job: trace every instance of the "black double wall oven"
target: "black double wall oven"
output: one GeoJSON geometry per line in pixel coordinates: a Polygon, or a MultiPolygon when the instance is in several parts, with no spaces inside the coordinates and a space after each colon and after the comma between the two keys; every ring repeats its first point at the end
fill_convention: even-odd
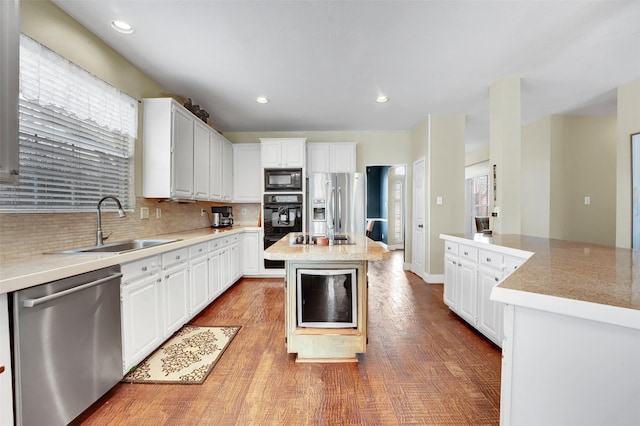
{"type": "MultiPolygon", "coordinates": [[[[264,195],[263,227],[264,231],[264,249],[266,249],[291,232],[302,232],[303,210],[303,199],[301,193],[273,193],[264,195]]],[[[280,269],[284,268],[284,261],[275,261],[264,259],[264,265],[266,269],[280,269]]]]}

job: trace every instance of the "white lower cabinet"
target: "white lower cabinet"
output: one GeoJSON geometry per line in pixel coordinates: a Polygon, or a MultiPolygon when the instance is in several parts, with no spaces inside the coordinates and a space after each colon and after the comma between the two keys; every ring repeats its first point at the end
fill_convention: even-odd
{"type": "Polygon", "coordinates": [[[209,283],[208,244],[205,242],[189,247],[189,278],[190,300],[190,308],[189,312],[191,318],[207,306],[209,302],[209,283]]]}
{"type": "Polygon", "coordinates": [[[140,362],[162,342],[164,337],[162,311],[162,282],[159,272],[160,259],[158,255],[126,264],[121,267],[123,275],[121,286],[121,315],[123,358],[123,375],[140,362]]]}
{"type": "Polygon", "coordinates": [[[167,337],[179,329],[189,318],[189,290],[188,267],[188,248],[184,248],[162,254],[162,269],[164,292],[164,336],[167,337]]]}
{"type": "MultiPolygon", "coordinates": [[[[121,265],[123,276],[121,283],[121,317],[123,356],[123,375],[127,374],[130,370],[149,355],[168,337],[201,311],[234,283],[244,272],[243,265],[247,257],[258,257],[260,247],[259,231],[246,231],[249,236],[245,241],[244,233],[221,236],[211,240],[167,252],[160,255],[152,256],[121,265]]],[[[0,373],[0,393],[3,389],[3,380],[10,380],[10,363],[5,365],[5,373],[0,373]]],[[[0,350],[0,366],[5,361],[0,350]]],[[[2,321],[0,321],[0,339],[2,336],[2,321]]],[[[252,260],[252,267],[257,269],[256,262],[252,260]]],[[[3,311],[0,302],[0,316],[3,311]]]]}
{"type": "Polygon", "coordinates": [[[221,278],[222,274],[221,267],[221,239],[216,239],[209,242],[209,259],[208,263],[209,267],[209,286],[208,293],[209,301],[212,301],[220,295],[222,291],[221,278]]]}
{"type": "Polygon", "coordinates": [[[458,269],[458,260],[457,256],[447,255],[445,257],[445,283],[443,295],[443,299],[445,304],[451,308],[454,309],[456,305],[456,285],[458,269]]]}
{"type": "Polygon", "coordinates": [[[458,296],[456,305],[458,314],[464,319],[472,325],[476,325],[477,315],[477,293],[478,269],[477,264],[471,261],[463,259],[458,259],[458,275],[456,283],[457,294],[458,296]]]}
{"type": "Polygon", "coordinates": [[[453,242],[445,238],[445,271],[443,301],[449,308],[499,346],[502,346],[503,330],[504,304],[490,300],[490,296],[492,289],[511,273],[523,264],[527,259],[507,255],[494,251],[453,242]]]}
{"type": "Polygon", "coordinates": [[[237,234],[230,237],[231,239],[231,277],[230,281],[227,286],[227,288],[237,281],[242,275],[243,266],[242,259],[240,255],[241,249],[240,239],[237,234]]]}
{"type": "Polygon", "coordinates": [[[502,280],[502,272],[490,267],[480,266],[478,277],[478,321],[477,326],[479,330],[497,344],[501,345],[503,333],[503,327],[504,305],[499,302],[490,301],[490,295],[493,288],[496,285],[502,280]]]}
{"type": "Polygon", "coordinates": [[[260,272],[260,246],[261,240],[260,235],[260,231],[256,230],[257,231],[248,231],[241,234],[242,257],[243,275],[258,275],[260,272]]]}
{"type": "Polygon", "coordinates": [[[230,286],[232,278],[231,261],[231,253],[230,240],[227,238],[223,238],[221,242],[220,259],[220,292],[223,292],[230,286]]]}

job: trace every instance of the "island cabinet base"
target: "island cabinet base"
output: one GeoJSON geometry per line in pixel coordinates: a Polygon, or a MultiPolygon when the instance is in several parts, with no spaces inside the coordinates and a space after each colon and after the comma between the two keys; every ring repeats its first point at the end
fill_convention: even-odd
{"type": "Polygon", "coordinates": [[[357,354],[365,353],[367,344],[367,261],[286,261],[286,268],[285,333],[287,352],[297,354],[296,362],[357,362],[357,354]],[[356,270],[355,290],[356,304],[356,327],[343,328],[300,327],[298,320],[298,270],[318,270],[322,271],[345,270],[356,270]]]}

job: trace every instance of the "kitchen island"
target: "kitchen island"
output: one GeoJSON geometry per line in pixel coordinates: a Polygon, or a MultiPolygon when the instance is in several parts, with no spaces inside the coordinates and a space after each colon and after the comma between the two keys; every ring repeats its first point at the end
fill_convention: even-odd
{"type": "Polygon", "coordinates": [[[504,303],[504,326],[501,398],[501,425],[530,424],[631,425],[640,422],[640,361],[640,254],[631,250],[592,244],[516,235],[441,235],[444,241],[491,251],[500,249],[526,251],[534,253],[526,262],[492,289],[491,300],[504,303]]]}
{"type": "Polygon", "coordinates": [[[343,244],[323,246],[315,244],[296,244],[297,238],[305,234],[291,233],[267,249],[264,254],[265,259],[285,261],[286,276],[285,289],[285,333],[287,352],[297,354],[296,362],[357,362],[357,354],[366,353],[367,337],[367,318],[368,300],[367,265],[369,261],[383,260],[390,252],[380,244],[369,239],[363,235],[350,235],[353,244],[343,244]],[[355,299],[352,326],[327,325],[300,326],[300,303],[298,281],[298,274],[302,271],[327,273],[355,270],[356,280],[349,285],[354,286],[355,299]]]}

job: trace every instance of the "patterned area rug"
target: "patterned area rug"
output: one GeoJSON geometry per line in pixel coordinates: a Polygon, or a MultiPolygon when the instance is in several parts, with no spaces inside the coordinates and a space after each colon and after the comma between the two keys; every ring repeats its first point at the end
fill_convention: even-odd
{"type": "Polygon", "coordinates": [[[122,382],[135,383],[162,383],[185,384],[202,384],[222,354],[236,335],[241,327],[237,326],[221,327],[206,327],[186,325],[168,341],[123,378],[122,382]]]}

